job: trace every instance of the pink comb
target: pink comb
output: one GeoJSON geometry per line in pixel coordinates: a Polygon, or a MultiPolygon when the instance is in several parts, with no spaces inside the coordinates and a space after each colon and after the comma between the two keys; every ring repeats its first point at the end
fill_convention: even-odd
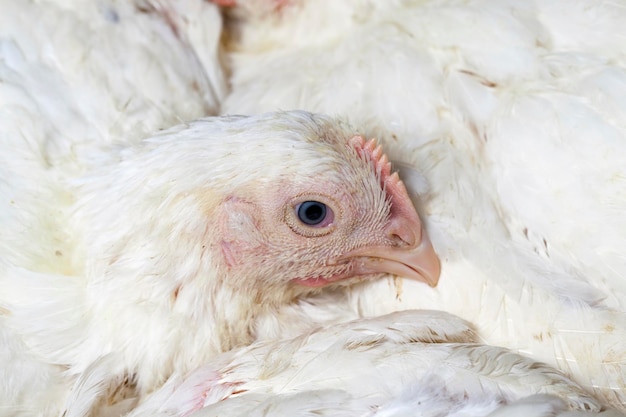
{"type": "Polygon", "coordinates": [[[403,190],[406,192],[404,185],[398,176],[397,172],[391,173],[391,164],[386,154],[383,153],[382,146],[378,144],[375,138],[365,141],[362,136],[355,136],[349,140],[350,145],[354,148],[363,159],[370,161],[374,164],[374,168],[379,176],[380,177],[381,185],[389,190],[393,190],[395,192],[389,193],[393,196],[397,191],[403,190]]]}
{"type": "Polygon", "coordinates": [[[375,139],[371,139],[366,142],[362,136],[354,136],[349,142],[356,150],[361,158],[374,164],[374,168],[380,179],[380,184],[388,195],[392,203],[391,212],[392,217],[396,217],[402,212],[406,217],[410,212],[412,216],[418,217],[405,186],[397,172],[391,173],[391,164],[388,157],[383,152],[383,148],[375,139]]]}

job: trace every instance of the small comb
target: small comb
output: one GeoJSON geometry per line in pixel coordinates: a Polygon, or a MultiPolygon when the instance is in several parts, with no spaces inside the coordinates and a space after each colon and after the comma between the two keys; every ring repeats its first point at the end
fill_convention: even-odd
{"type": "Polygon", "coordinates": [[[360,136],[355,136],[348,141],[352,147],[356,150],[360,157],[373,163],[376,172],[380,179],[382,186],[386,186],[389,180],[393,185],[400,180],[397,173],[391,174],[391,164],[386,154],[383,153],[382,146],[378,144],[375,138],[366,141],[360,136]]]}
{"type": "Polygon", "coordinates": [[[398,215],[398,213],[416,213],[411,202],[406,188],[398,173],[396,172],[391,173],[391,164],[386,154],[383,153],[382,146],[378,144],[376,139],[371,139],[367,142],[360,136],[355,136],[349,140],[349,144],[355,149],[361,158],[372,163],[377,174],[380,180],[380,183],[392,203],[391,211],[392,217],[398,215]]]}

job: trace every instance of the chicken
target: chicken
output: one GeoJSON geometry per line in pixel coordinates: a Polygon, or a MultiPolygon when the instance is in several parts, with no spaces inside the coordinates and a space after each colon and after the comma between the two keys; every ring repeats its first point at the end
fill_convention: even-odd
{"type": "Polygon", "coordinates": [[[65,416],[86,415],[102,391],[113,397],[127,387],[121,398],[144,394],[157,387],[175,370],[186,373],[215,354],[254,341],[255,318],[320,287],[352,282],[351,277],[374,277],[386,273],[398,274],[436,285],[440,265],[404,187],[375,140],[366,141],[351,128],[338,120],[303,112],[283,112],[251,117],[228,117],[203,119],[166,130],[133,145],[104,147],[81,159],[85,174],[67,182],[66,197],[37,208],[43,213],[60,212],[67,223],[58,231],[71,246],[47,271],[8,265],[0,281],[1,324],[42,363],[64,367],[67,380],[74,380],[74,392],[91,393],[91,403],[70,400],[65,416]]]}
{"type": "Polygon", "coordinates": [[[510,416],[518,408],[517,415],[536,416],[556,415],[569,409],[581,411],[581,415],[596,415],[600,405],[577,385],[554,369],[501,348],[476,344],[472,329],[457,317],[438,311],[407,311],[369,319],[362,319],[342,324],[334,324],[290,339],[262,342],[224,354],[184,378],[177,373],[158,391],[147,398],[129,417],[220,416],[300,416],[309,415],[332,416],[485,416],[495,412],[510,416]]]}
{"type": "Polygon", "coordinates": [[[77,327],[83,319],[82,296],[72,290],[86,285],[80,269],[84,260],[77,251],[74,232],[68,229],[72,212],[67,210],[74,196],[67,186],[85,171],[81,158],[101,146],[128,141],[138,141],[154,131],[187,120],[215,113],[225,89],[225,83],[217,55],[221,30],[221,17],[216,7],[204,1],[178,1],[175,9],[150,2],[46,0],[0,0],[0,223],[3,227],[0,248],[0,416],[58,415],[72,378],[67,372],[67,364],[35,352],[45,348],[47,335],[64,349],[81,342],[77,327]],[[198,53],[191,46],[201,41],[205,49],[198,53]],[[24,344],[26,332],[35,346],[24,344]],[[30,316],[42,311],[47,314],[30,316]]]}
{"type": "Polygon", "coordinates": [[[442,260],[441,286],[428,290],[400,280],[372,282],[346,289],[345,299],[353,308],[344,312],[342,319],[376,315],[407,308],[443,309],[474,323],[484,343],[505,346],[561,369],[610,405],[626,410],[626,261],[622,249],[626,243],[626,124],[625,8],[614,2],[589,0],[524,2],[471,0],[389,1],[306,1],[276,2],[260,0],[239,0],[227,26],[232,90],[221,106],[223,112],[255,113],[290,108],[343,115],[369,135],[380,137],[391,160],[407,166],[406,187],[418,191],[425,225],[442,260]]]}
{"type": "Polygon", "coordinates": [[[343,123],[303,113],[284,113],[254,118],[234,117],[193,122],[153,135],[165,127],[215,112],[224,89],[217,53],[220,23],[216,8],[207,2],[29,1],[2,0],[0,19],[0,162],[0,217],[3,226],[0,265],[0,416],[118,415],[132,408],[138,397],[158,387],[174,371],[191,370],[216,353],[254,340],[257,316],[266,330],[274,310],[326,285],[344,285],[351,277],[395,273],[436,284],[440,266],[402,183],[375,142],[364,140],[343,123]]]}

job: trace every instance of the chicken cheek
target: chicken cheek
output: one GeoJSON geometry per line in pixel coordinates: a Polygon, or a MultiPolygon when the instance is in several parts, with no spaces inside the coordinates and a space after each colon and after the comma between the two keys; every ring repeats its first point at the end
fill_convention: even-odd
{"type": "Polygon", "coordinates": [[[258,210],[255,204],[235,197],[229,197],[221,204],[219,216],[219,225],[220,237],[219,244],[225,265],[229,268],[233,268],[248,262],[251,254],[261,254],[265,246],[261,240],[258,222],[255,215],[255,210],[258,210]]]}

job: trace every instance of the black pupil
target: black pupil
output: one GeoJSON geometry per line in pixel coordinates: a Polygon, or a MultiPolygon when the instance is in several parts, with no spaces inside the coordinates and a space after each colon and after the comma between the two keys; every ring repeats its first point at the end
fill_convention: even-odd
{"type": "Polygon", "coordinates": [[[298,211],[298,216],[300,220],[304,223],[308,225],[315,225],[319,224],[323,221],[326,216],[326,205],[322,203],[315,201],[305,201],[299,206],[298,211]]]}

